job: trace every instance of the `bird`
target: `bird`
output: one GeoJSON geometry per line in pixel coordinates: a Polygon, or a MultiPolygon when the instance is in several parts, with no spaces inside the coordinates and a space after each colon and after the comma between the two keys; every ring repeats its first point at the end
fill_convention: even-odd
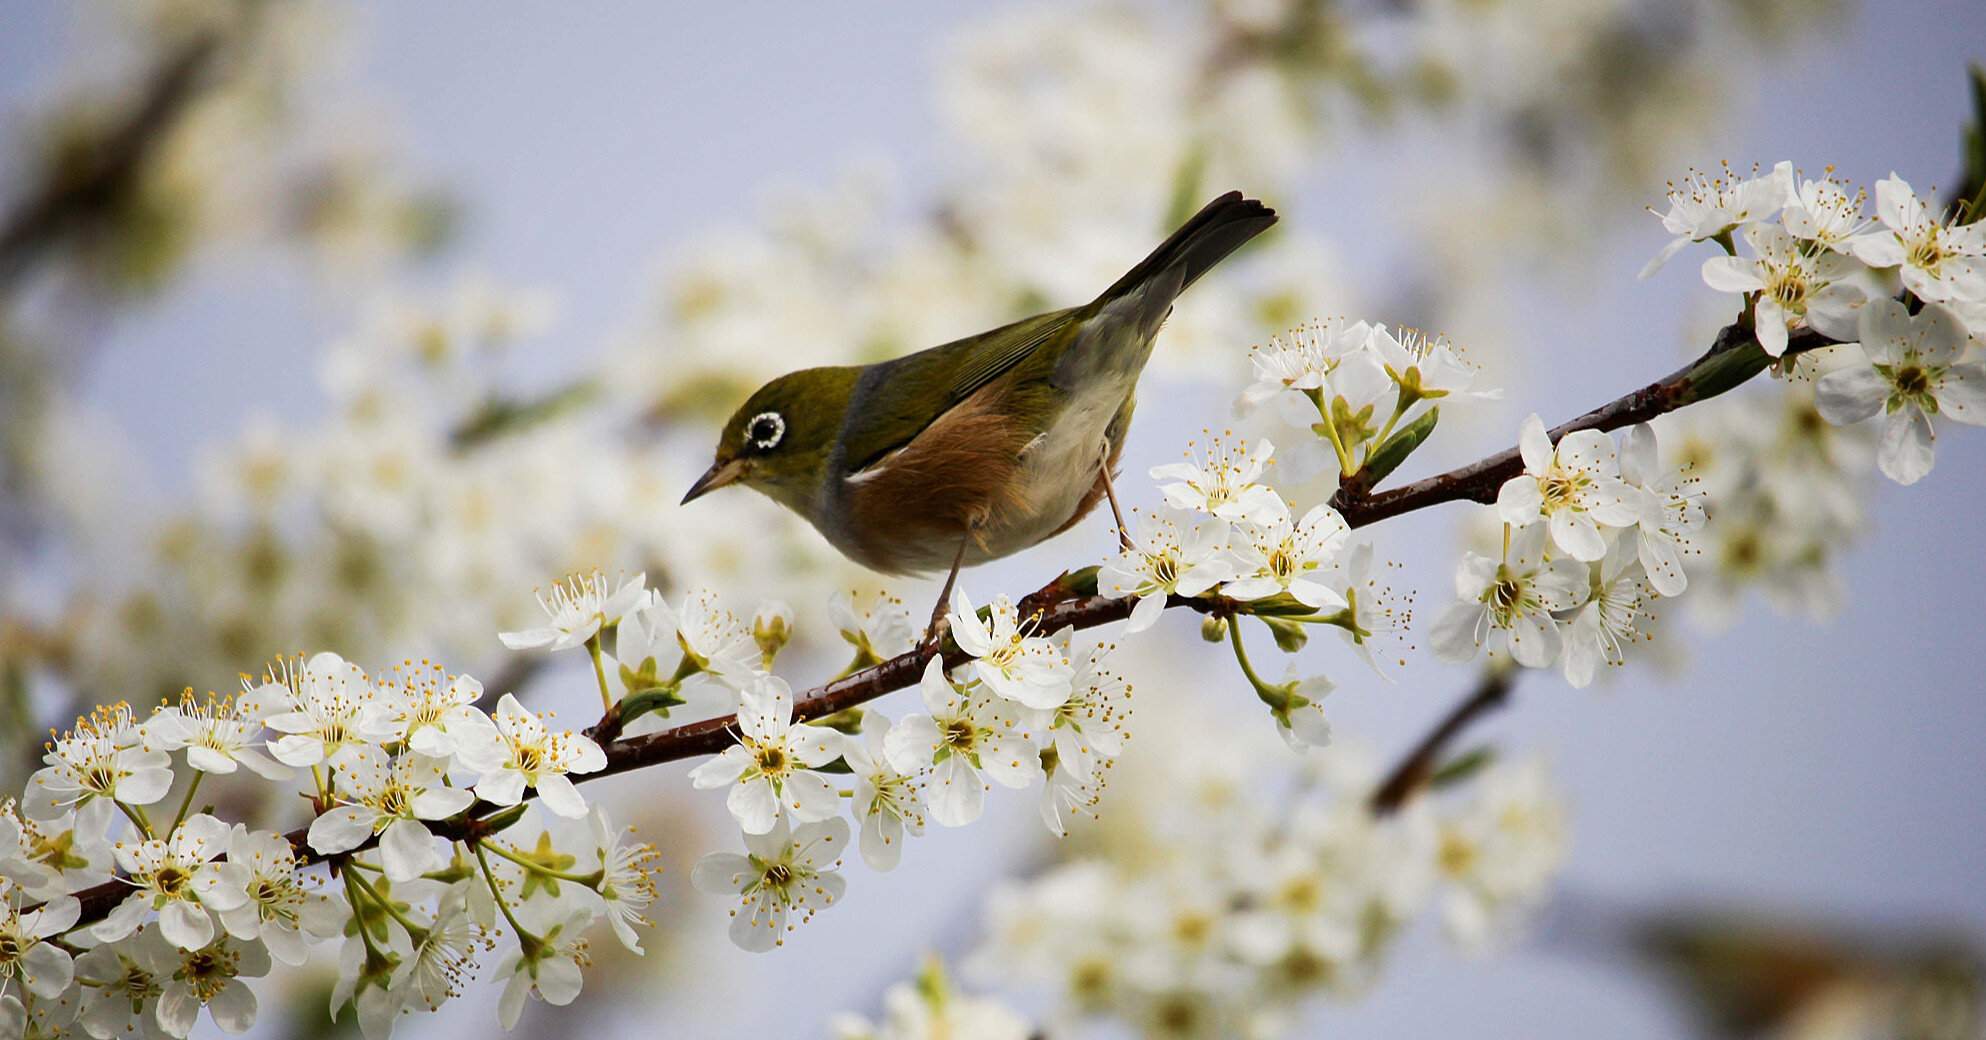
{"type": "Polygon", "coordinates": [[[778,376],[750,395],[724,425],[710,465],[681,499],[684,505],[730,484],[751,488],[803,517],[849,560],[885,575],[948,573],[925,638],[936,639],[959,569],[1012,555],[1073,527],[1107,499],[1123,546],[1130,546],[1113,482],[1134,408],[1137,383],[1175,299],[1218,263],[1277,222],[1276,212],[1232,190],[1206,204],[1128,272],[1086,305],[1042,313],[981,333],[879,363],[809,368],[778,376]]]}

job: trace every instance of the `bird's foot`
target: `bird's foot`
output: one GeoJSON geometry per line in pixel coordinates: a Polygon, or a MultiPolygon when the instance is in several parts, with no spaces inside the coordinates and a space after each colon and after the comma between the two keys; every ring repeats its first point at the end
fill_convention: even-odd
{"type": "Polygon", "coordinates": [[[941,653],[944,645],[950,634],[951,624],[941,608],[931,619],[926,632],[918,648],[921,655],[928,657],[941,653]]]}

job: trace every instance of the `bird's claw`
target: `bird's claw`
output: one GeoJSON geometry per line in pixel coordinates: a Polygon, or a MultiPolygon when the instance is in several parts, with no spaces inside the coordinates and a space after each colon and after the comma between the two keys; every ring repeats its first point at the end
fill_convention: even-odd
{"type": "Polygon", "coordinates": [[[928,657],[942,652],[943,646],[950,634],[950,619],[941,613],[932,619],[922,640],[919,645],[920,654],[928,657]]]}

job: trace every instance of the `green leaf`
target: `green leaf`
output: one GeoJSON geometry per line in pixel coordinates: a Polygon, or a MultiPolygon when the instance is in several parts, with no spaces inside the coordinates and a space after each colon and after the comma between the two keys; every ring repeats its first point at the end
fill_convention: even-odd
{"type": "Polygon", "coordinates": [[[1457,784],[1475,775],[1494,762],[1496,756],[1493,748],[1485,745],[1463,753],[1450,759],[1438,767],[1429,777],[1428,786],[1433,789],[1440,789],[1457,784]]]}
{"type": "Polygon", "coordinates": [[[1432,433],[1438,423],[1439,407],[1431,407],[1425,414],[1397,431],[1371,453],[1364,466],[1365,486],[1373,487],[1399,467],[1432,433]]]}
{"type": "Polygon", "coordinates": [[[483,834],[493,834],[501,832],[518,822],[526,811],[527,805],[520,803],[483,818],[480,823],[483,834]]]}
{"type": "Polygon", "coordinates": [[[812,725],[828,728],[847,735],[859,735],[865,713],[860,707],[851,707],[811,721],[812,725]]]}
{"type": "Polygon", "coordinates": [[[1955,199],[1965,208],[1958,219],[1968,223],[1981,219],[1986,209],[1986,67],[1975,63],[1969,70],[1973,115],[1972,122],[1962,132],[1962,174],[1955,199]]]}
{"type": "Polygon", "coordinates": [[[1095,565],[1064,573],[1057,581],[1073,595],[1088,596],[1097,594],[1099,567],[1095,565]]]}
{"type": "Polygon", "coordinates": [[[623,726],[646,714],[659,711],[666,716],[668,709],[686,703],[677,688],[671,685],[658,685],[637,690],[622,699],[619,705],[619,719],[623,726]]]}

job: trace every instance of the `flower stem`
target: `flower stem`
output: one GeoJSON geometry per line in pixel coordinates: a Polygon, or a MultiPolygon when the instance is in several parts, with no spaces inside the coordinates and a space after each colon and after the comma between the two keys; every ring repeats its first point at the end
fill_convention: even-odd
{"type": "Polygon", "coordinates": [[[492,897],[503,916],[517,934],[521,946],[537,943],[538,938],[522,926],[515,917],[501,893],[493,872],[484,853],[484,843],[479,841],[474,844],[473,849],[492,897]]]}
{"type": "Polygon", "coordinates": [[[1239,618],[1230,620],[1229,629],[1229,638],[1238,663],[1244,675],[1253,687],[1259,699],[1272,708],[1281,708],[1282,699],[1271,695],[1271,686],[1264,681],[1254,669],[1245,649],[1240,630],[1239,618]]]}
{"type": "Polygon", "coordinates": [[[113,802],[131,821],[148,840],[157,837],[141,807],[130,805],[120,801],[113,802]]]}
{"type": "Polygon", "coordinates": [[[369,929],[364,921],[360,907],[363,902],[361,890],[356,885],[356,874],[348,869],[341,872],[347,892],[347,897],[353,908],[354,926],[366,950],[368,963],[378,958],[378,952],[369,929]]]}
{"type": "Polygon", "coordinates": [[[417,947],[424,940],[428,930],[408,918],[368,882],[351,871],[347,871],[346,875],[352,884],[356,884],[372,901],[406,929],[417,947]]]}
{"type": "Polygon", "coordinates": [[[176,831],[185,818],[189,809],[205,775],[205,770],[195,770],[190,784],[176,812],[171,825],[171,830],[176,831]]]}
{"type": "Polygon", "coordinates": [[[1306,392],[1319,412],[1326,437],[1330,441],[1340,465],[1342,476],[1351,476],[1356,470],[1334,422],[1329,404],[1325,401],[1322,390],[1312,390],[1306,392]]]}
{"type": "Polygon", "coordinates": [[[568,880],[594,887],[600,879],[599,872],[583,875],[559,870],[545,866],[504,848],[501,844],[487,839],[483,839],[478,842],[479,847],[494,853],[532,872],[564,880],[568,880]]]}
{"type": "Polygon", "coordinates": [[[1399,420],[1412,405],[1407,399],[1407,392],[1403,389],[1397,394],[1395,405],[1390,415],[1374,438],[1368,442],[1367,461],[1370,461],[1371,453],[1386,442],[1399,420]]]}
{"type": "Polygon", "coordinates": [[[604,710],[611,712],[613,705],[613,700],[604,671],[599,634],[587,638],[585,645],[590,655],[599,688],[604,710]]]}

